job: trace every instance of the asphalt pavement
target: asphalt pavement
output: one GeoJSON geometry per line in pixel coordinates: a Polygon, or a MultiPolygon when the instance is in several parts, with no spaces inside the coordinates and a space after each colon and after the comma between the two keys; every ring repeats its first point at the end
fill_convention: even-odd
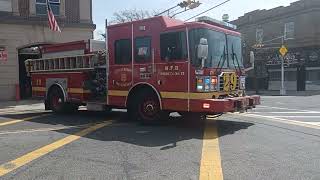
{"type": "Polygon", "coordinates": [[[263,96],[262,105],[253,110],[243,114],[227,114],[217,118],[210,117],[205,121],[198,120],[186,121],[180,117],[171,117],[169,123],[161,126],[147,126],[127,120],[126,112],[116,111],[109,113],[99,113],[82,110],[75,114],[59,115],[46,111],[40,102],[32,102],[0,107],[0,179],[19,179],[24,180],[57,179],[61,180],[96,179],[186,179],[194,180],[199,179],[231,179],[250,180],[265,179],[316,180],[320,179],[320,96],[303,96],[295,97],[263,96]]]}

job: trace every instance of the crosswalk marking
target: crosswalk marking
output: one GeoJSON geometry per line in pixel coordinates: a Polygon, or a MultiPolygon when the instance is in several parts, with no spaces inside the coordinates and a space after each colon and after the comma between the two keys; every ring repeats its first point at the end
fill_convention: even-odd
{"type": "Polygon", "coordinates": [[[254,114],[239,114],[240,116],[251,117],[261,118],[265,120],[277,122],[286,124],[295,125],[303,127],[306,127],[316,129],[320,129],[320,124],[313,124],[315,123],[309,124],[311,123],[301,121],[285,119],[284,118],[274,117],[260,115],[254,114]]]}

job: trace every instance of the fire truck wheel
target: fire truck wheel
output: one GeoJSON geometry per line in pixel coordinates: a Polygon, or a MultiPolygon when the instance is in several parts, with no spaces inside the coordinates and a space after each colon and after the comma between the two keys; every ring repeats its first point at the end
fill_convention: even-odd
{"type": "Polygon", "coordinates": [[[129,107],[129,116],[134,119],[138,120],[144,124],[152,125],[162,123],[160,122],[165,122],[165,120],[169,118],[164,115],[169,113],[162,112],[160,107],[160,103],[156,94],[151,91],[146,91],[148,92],[142,92],[140,93],[134,98],[132,100],[129,107]]]}
{"type": "Polygon", "coordinates": [[[48,97],[49,103],[49,105],[52,111],[55,112],[59,113],[64,112],[65,108],[65,105],[64,98],[63,94],[59,88],[54,87],[54,88],[50,90],[48,97]]]}

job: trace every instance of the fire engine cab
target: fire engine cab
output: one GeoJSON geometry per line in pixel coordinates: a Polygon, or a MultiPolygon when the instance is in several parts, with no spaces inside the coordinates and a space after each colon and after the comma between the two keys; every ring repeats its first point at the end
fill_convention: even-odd
{"type": "Polygon", "coordinates": [[[106,26],[106,48],[102,50],[96,50],[91,47],[93,43],[83,42],[77,45],[68,43],[52,45],[43,48],[43,54],[50,54],[41,59],[31,59],[26,61],[26,66],[32,79],[32,86],[33,96],[44,98],[46,109],[50,109],[56,112],[75,111],[80,106],[87,106],[87,110],[106,110],[112,108],[121,108],[128,109],[129,117],[147,123],[152,123],[167,119],[170,112],[178,112],[182,114],[212,115],[230,112],[243,112],[260,104],[260,96],[246,96],[245,91],[245,74],[242,56],[241,34],[231,28],[209,18],[200,18],[195,22],[185,22],[162,16],[137,21],[106,26]]]}

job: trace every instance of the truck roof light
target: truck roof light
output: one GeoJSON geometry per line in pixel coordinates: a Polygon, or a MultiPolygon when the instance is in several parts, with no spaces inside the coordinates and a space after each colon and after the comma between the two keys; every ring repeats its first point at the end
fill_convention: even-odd
{"type": "Polygon", "coordinates": [[[139,30],[141,31],[145,31],[146,30],[146,26],[139,26],[139,30]]]}
{"type": "Polygon", "coordinates": [[[237,26],[227,22],[221,21],[211,18],[207,16],[203,16],[196,19],[197,22],[202,22],[213,25],[228,29],[235,30],[237,29],[237,26]]]}

